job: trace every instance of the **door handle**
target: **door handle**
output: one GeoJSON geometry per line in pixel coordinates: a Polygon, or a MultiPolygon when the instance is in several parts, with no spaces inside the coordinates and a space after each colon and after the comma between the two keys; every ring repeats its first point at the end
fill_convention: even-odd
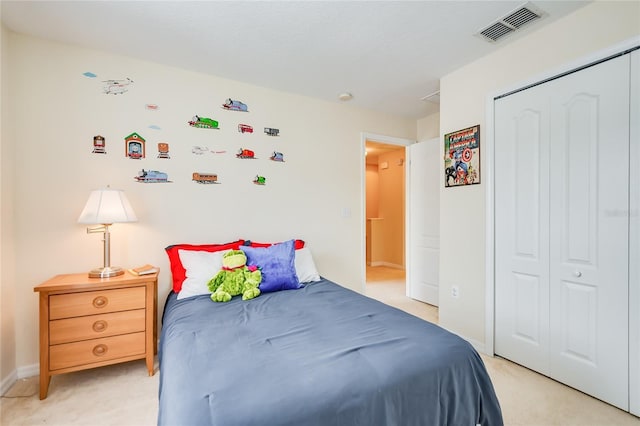
{"type": "Polygon", "coordinates": [[[581,277],[582,275],[583,274],[579,271],[578,270],[574,271],[573,275],[576,277],[581,277]]]}

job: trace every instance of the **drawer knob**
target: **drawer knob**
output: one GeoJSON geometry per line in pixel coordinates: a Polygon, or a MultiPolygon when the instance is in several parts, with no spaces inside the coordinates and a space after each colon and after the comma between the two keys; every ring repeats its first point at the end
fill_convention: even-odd
{"type": "Polygon", "coordinates": [[[99,297],[94,298],[93,302],[93,306],[97,308],[102,308],[108,305],[108,300],[106,297],[102,296],[97,296],[99,297]]]}
{"type": "Polygon", "coordinates": [[[106,321],[102,320],[97,320],[99,321],[94,322],[93,327],[92,327],[95,332],[102,332],[106,330],[108,325],[106,321]]]}
{"type": "Polygon", "coordinates": [[[98,344],[100,345],[96,345],[93,349],[93,354],[96,356],[102,356],[106,354],[108,350],[108,349],[107,345],[103,344],[98,344]]]}

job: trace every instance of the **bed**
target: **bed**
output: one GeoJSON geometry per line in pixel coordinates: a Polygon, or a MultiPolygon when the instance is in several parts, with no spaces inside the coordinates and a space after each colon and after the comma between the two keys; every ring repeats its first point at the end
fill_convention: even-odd
{"type": "Polygon", "coordinates": [[[179,299],[173,290],[165,303],[159,353],[160,375],[158,425],[268,426],[393,425],[403,426],[448,425],[503,425],[502,414],[494,389],[480,356],[468,342],[438,326],[350,290],[324,278],[319,278],[296,289],[264,293],[252,300],[243,301],[239,296],[226,303],[213,303],[207,293],[179,299]]]}

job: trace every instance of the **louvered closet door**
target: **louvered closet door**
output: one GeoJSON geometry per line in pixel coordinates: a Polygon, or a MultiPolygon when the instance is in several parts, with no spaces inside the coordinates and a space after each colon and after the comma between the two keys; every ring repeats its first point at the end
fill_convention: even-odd
{"type": "Polygon", "coordinates": [[[496,101],[495,230],[496,306],[495,348],[497,353],[628,411],[628,345],[629,143],[629,59],[626,55],[496,101]]]}

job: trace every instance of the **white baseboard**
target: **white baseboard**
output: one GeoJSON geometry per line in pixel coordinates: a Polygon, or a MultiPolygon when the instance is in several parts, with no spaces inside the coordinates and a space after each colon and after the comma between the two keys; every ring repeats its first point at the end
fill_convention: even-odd
{"type": "Polygon", "coordinates": [[[39,375],[39,364],[33,364],[28,366],[20,367],[12,372],[0,382],[0,395],[4,395],[15,383],[17,380],[30,377],[39,375]]]}
{"type": "Polygon", "coordinates": [[[0,395],[4,395],[13,385],[18,379],[17,372],[17,370],[13,370],[7,377],[3,378],[1,382],[0,383],[0,395]]]}
{"type": "Polygon", "coordinates": [[[28,366],[20,367],[18,368],[17,373],[18,379],[20,379],[39,375],[40,372],[39,367],[39,363],[35,364],[33,364],[28,366]]]}
{"type": "Polygon", "coordinates": [[[442,326],[442,325],[438,325],[442,328],[456,335],[470,343],[474,348],[476,351],[482,354],[493,357],[494,354],[487,351],[485,343],[477,341],[473,339],[468,338],[454,331],[450,330],[445,327],[442,326]]]}

